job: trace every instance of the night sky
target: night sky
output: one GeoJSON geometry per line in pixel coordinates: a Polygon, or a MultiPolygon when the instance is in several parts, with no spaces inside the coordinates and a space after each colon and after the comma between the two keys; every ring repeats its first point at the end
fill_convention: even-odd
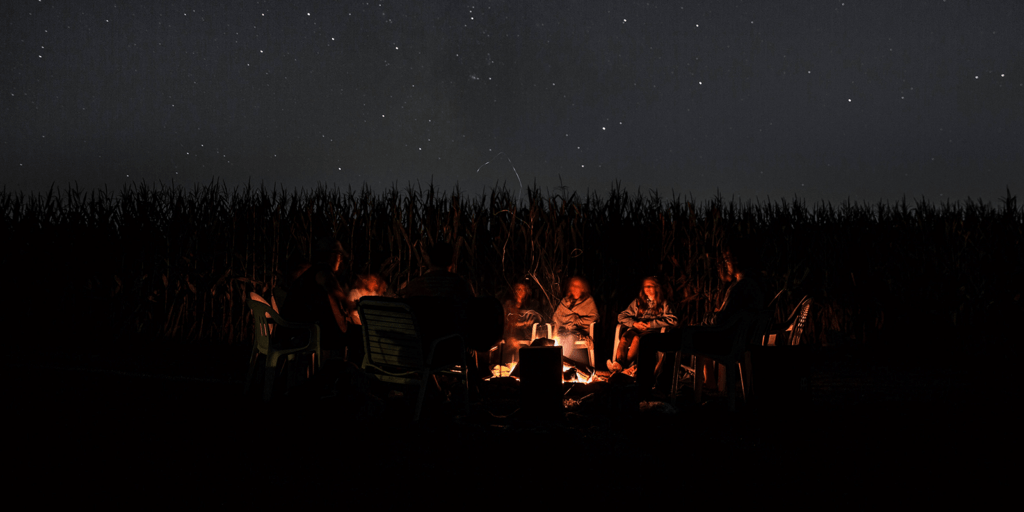
{"type": "Polygon", "coordinates": [[[0,185],[10,190],[44,190],[52,183],[119,189],[125,182],[204,184],[217,177],[232,186],[247,183],[309,188],[318,184],[379,188],[416,182],[477,193],[496,183],[537,185],[604,192],[618,182],[628,190],[758,199],[857,200],[999,198],[1024,187],[1024,1],[793,1],[781,2],[487,1],[263,2],[6,0],[0,7],[0,185]]]}

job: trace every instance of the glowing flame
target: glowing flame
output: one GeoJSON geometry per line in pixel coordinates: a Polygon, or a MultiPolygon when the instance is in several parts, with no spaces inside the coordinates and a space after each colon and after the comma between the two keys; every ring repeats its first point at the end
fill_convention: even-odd
{"type": "Polygon", "coordinates": [[[492,368],[492,378],[503,377],[509,377],[517,364],[516,362],[511,362],[507,365],[497,365],[492,368]]]}
{"type": "Polygon", "coordinates": [[[573,367],[567,364],[563,364],[563,382],[575,382],[579,383],[588,384],[592,382],[596,374],[596,371],[592,373],[584,379],[581,379],[581,372],[573,367]],[[571,369],[575,370],[571,379],[567,380],[566,381],[565,374],[571,369]]]}

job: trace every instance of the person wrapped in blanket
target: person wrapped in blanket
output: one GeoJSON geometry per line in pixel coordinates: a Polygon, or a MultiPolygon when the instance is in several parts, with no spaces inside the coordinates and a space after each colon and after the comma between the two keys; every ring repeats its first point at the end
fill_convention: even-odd
{"type": "Polygon", "coordinates": [[[659,331],[663,328],[670,329],[678,324],[678,320],[669,303],[664,297],[662,288],[657,278],[652,276],[644,279],[638,297],[623,311],[618,315],[618,323],[627,328],[620,335],[614,359],[607,362],[608,369],[614,372],[623,370],[632,366],[636,360],[641,336],[659,331]]]}
{"type": "Polygon", "coordinates": [[[591,295],[589,285],[586,280],[581,277],[574,277],[570,280],[566,296],[560,302],[553,315],[553,320],[556,336],[563,340],[563,346],[568,341],[585,341],[589,347],[593,347],[593,341],[589,334],[589,325],[599,321],[599,315],[596,304],[591,295]]]}

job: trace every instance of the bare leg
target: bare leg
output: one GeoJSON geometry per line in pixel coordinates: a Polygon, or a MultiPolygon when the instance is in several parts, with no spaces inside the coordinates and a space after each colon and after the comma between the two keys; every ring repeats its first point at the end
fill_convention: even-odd
{"type": "Polygon", "coordinates": [[[705,359],[703,367],[704,373],[704,384],[714,386],[717,388],[717,375],[715,369],[715,364],[713,360],[709,359],[705,359]]]}
{"type": "Polygon", "coordinates": [[[633,351],[631,346],[629,342],[626,337],[620,337],[617,353],[615,355],[615,361],[621,363],[625,363],[627,359],[627,349],[631,352],[633,351]]]}
{"type": "MultiPolygon", "coordinates": [[[[627,362],[631,362],[636,361],[637,356],[639,347],[639,336],[634,336],[628,349],[628,353],[626,359],[627,362]]],[[[628,366],[625,363],[624,366],[628,366]]]]}

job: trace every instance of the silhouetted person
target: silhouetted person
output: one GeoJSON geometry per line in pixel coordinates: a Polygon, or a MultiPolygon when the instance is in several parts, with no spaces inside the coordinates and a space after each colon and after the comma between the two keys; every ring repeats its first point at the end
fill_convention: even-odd
{"type": "MultiPolygon", "coordinates": [[[[749,243],[737,241],[728,245],[724,257],[725,268],[722,277],[731,283],[720,306],[716,310],[711,327],[736,325],[740,316],[755,315],[765,307],[767,295],[763,278],[758,271],[756,253],[749,243]]],[[[702,326],[683,326],[666,333],[655,333],[644,336],[640,340],[638,369],[636,377],[642,393],[649,392],[654,384],[657,353],[681,350],[688,353],[698,352],[720,354],[728,354],[732,350],[736,333],[734,328],[714,332],[702,326]]],[[[703,377],[695,374],[695,379],[703,377]]]]}
{"type": "MultiPolygon", "coordinates": [[[[453,333],[462,335],[467,349],[479,352],[486,356],[491,348],[501,340],[504,325],[502,305],[493,297],[475,298],[470,284],[452,271],[454,248],[448,242],[438,242],[427,251],[428,270],[423,276],[413,279],[399,292],[399,296],[409,299],[425,338],[434,338],[453,333]]],[[[457,354],[442,350],[434,359],[457,360],[457,354]]]]}
{"type": "Polygon", "coordinates": [[[425,274],[410,281],[398,294],[403,297],[445,297],[455,299],[464,299],[473,298],[474,294],[468,282],[456,274],[452,272],[454,253],[453,247],[448,242],[438,242],[427,251],[428,270],[425,274]]]}
{"type": "Polygon", "coordinates": [[[348,315],[347,292],[336,276],[342,262],[344,251],[339,241],[331,238],[325,238],[316,242],[311,265],[291,283],[281,314],[287,320],[301,322],[319,323],[321,348],[326,351],[324,357],[342,352],[352,337],[346,336],[348,330],[348,315]]]}

